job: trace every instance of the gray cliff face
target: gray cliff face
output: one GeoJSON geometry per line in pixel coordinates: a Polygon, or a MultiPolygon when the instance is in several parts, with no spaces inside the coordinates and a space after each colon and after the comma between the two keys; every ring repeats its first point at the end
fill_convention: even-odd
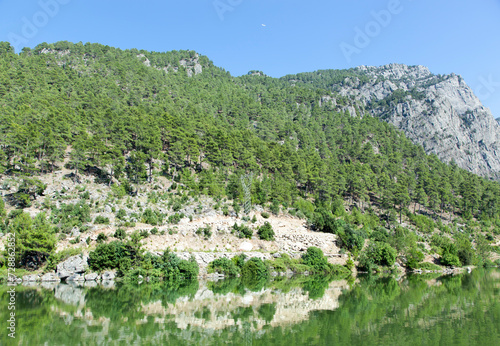
{"type": "Polygon", "coordinates": [[[352,77],[337,86],[337,91],[344,96],[354,96],[366,111],[394,125],[405,132],[411,140],[422,145],[427,153],[434,153],[444,162],[455,161],[458,166],[480,175],[500,177],[500,126],[498,120],[495,120],[489,109],[484,107],[471,89],[460,76],[453,74],[445,76],[432,75],[427,68],[422,66],[409,66],[397,64],[391,64],[380,67],[358,67],[355,72],[363,78],[352,77]]]}

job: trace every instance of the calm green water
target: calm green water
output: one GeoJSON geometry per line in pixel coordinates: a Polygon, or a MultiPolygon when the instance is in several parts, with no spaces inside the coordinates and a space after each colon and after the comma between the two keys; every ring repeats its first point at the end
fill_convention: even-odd
{"type": "Polygon", "coordinates": [[[238,280],[209,283],[192,282],[184,286],[170,286],[165,284],[112,287],[81,287],[65,285],[26,287],[18,286],[16,296],[16,339],[12,340],[7,336],[8,295],[6,286],[0,287],[0,320],[2,324],[0,344],[44,345],[227,345],[490,345],[500,345],[500,270],[476,270],[471,273],[454,276],[409,276],[401,278],[360,277],[355,280],[339,280],[299,278],[268,283],[251,283],[248,287],[238,280]]]}

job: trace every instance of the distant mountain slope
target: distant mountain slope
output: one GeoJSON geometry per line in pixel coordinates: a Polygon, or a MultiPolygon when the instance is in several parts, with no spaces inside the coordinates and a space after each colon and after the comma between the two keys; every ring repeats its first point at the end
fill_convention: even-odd
{"type": "Polygon", "coordinates": [[[432,74],[425,66],[408,66],[397,63],[379,67],[369,67],[363,66],[353,69],[341,71],[328,70],[283,77],[284,80],[296,85],[302,84],[329,90],[358,101],[360,112],[366,111],[394,125],[405,132],[412,141],[422,145],[427,153],[434,153],[444,162],[455,161],[458,166],[480,175],[499,177],[500,167],[500,126],[489,110],[483,106],[471,89],[460,76],[453,74],[444,76],[432,74]]]}

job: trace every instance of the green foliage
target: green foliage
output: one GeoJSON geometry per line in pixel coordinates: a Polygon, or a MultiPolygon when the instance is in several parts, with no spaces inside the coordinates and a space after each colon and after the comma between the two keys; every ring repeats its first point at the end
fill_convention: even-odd
{"type": "Polygon", "coordinates": [[[56,240],[53,229],[46,217],[45,213],[39,213],[33,220],[30,215],[21,211],[20,213],[16,213],[14,217],[10,220],[6,231],[15,234],[15,261],[16,267],[21,267],[29,269],[36,269],[43,265],[56,248],[56,240]]]}
{"type": "Polygon", "coordinates": [[[253,231],[247,226],[243,224],[239,225],[236,222],[232,227],[233,231],[231,232],[234,233],[240,238],[244,238],[251,239],[253,235],[253,231]]]}
{"type": "Polygon", "coordinates": [[[367,270],[372,270],[376,266],[392,266],[395,262],[397,254],[397,251],[387,243],[381,242],[371,242],[365,251],[361,255],[359,261],[360,268],[367,270]]]}
{"type": "Polygon", "coordinates": [[[318,272],[323,272],[327,270],[327,260],[322,251],[322,250],[316,247],[309,247],[306,252],[302,256],[302,262],[306,265],[314,269],[311,271],[318,272]]]}
{"type": "Polygon", "coordinates": [[[110,222],[109,218],[99,215],[94,219],[94,224],[103,224],[108,225],[110,222]]]}
{"type": "Polygon", "coordinates": [[[419,269],[433,271],[441,271],[442,269],[440,266],[433,263],[426,262],[422,262],[415,266],[414,269],[419,269]]]}
{"type": "Polygon", "coordinates": [[[116,214],[116,218],[120,220],[123,220],[126,216],[126,211],[123,209],[119,209],[117,213],[116,214]]]}
{"type": "Polygon", "coordinates": [[[447,266],[453,266],[460,267],[461,265],[461,263],[459,258],[456,254],[448,252],[445,252],[442,256],[440,260],[441,264],[447,266]]]}
{"type": "Polygon", "coordinates": [[[51,222],[60,228],[65,233],[70,231],[74,227],[82,228],[83,225],[91,221],[90,212],[90,206],[82,200],[75,204],[62,204],[59,209],[52,209],[51,217],[50,218],[51,222]]]}
{"type": "Polygon", "coordinates": [[[248,257],[244,254],[240,254],[238,255],[233,257],[232,260],[232,261],[237,267],[241,269],[245,263],[246,257],[248,257]]]}
{"type": "Polygon", "coordinates": [[[259,229],[257,233],[260,239],[269,241],[274,240],[274,231],[270,223],[266,221],[259,229]]]}
{"type": "Polygon", "coordinates": [[[228,277],[233,277],[237,276],[240,272],[240,268],[231,260],[227,258],[219,258],[209,263],[209,264],[208,268],[209,272],[216,272],[221,273],[228,277]]]}
{"type": "Polygon", "coordinates": [[[103,233],[99,233],[97,237],[96,242],[99,244],[104,242],[109,238],[103,233]]]}
{"type": "MultiPolygon", "coordinates": [[[[159,225],[163,222],[163,214],[158,211],[147,208],[144,212],[141,219],[143,223],[149,224],[154,226],[159,225]]],[[[169,217],[169,221],[174,219],[175,218],[170,219],[169,217]]],[[[176,221],[175,223],[177,223],[180,221],[176,221]]],[[[178,214],[173,214],[176,215],[178,214]]]]}
{"type": "Polygon", "coordinates": [[[269,274],[269,271],[267,267],[264,263],[260,258],[253,257],[246,261],[241,270],[241,274],[243,279],[248,281],[253,280],[258,280],[262,278],[267,278],[269,274]]]}
{"type": "Polygon", "coordinates": [[[168,222],[171,224],[178,224],[180,221],[184,216],[184,214],[175,213],[175,214],[170,215],[168,218],[168,222]]]}
{"type": "Polygon", "coordinates": [[[420,267],[419,266],[420,262],[424,259],[424,255],[421,251],[416,248],[412,248],[407,252],[406,257],[406,266],[411,269],[415,269],[420,267]]]}
{"type": "Polygon", "coordinates": [[[203,235],[205,239],[209,239],[212,235],[211,227],[210,225],[206,225],[206,226],[202,228],[198,228],[195,233],[198,235],[203,235]]]}
{"type": "Polygon", "coordinates": [[[120,228],[117,228],[113,236],[118,239],[122,240],[126,238],[126,231],[124,229],[120,228]]]}

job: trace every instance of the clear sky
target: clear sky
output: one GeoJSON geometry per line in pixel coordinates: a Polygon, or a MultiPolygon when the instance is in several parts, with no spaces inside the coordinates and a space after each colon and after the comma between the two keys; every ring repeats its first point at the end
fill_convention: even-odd
{"type": "Polygon", "coordinates": [[[452,72],[462,75],[487,107],[491,109],[495,117],[500,117],[500,0],[382,0],[179,0],[149,0],[139,1],[119,0],[0,0],[0,41],[10,41],[19,51],[23,46],[33,47],[42,42],[51,43],[62,40],[74,42],[95,42],[117,47],[161,51],[192,49],[208,56],[216,65],[224,68],[236,76],[255,69],[274,77],[320,69],[336,69],[367,65],[377,66],[393,62],[414,65],[426,65],[433,73],[447,74],[452,72]]]}

